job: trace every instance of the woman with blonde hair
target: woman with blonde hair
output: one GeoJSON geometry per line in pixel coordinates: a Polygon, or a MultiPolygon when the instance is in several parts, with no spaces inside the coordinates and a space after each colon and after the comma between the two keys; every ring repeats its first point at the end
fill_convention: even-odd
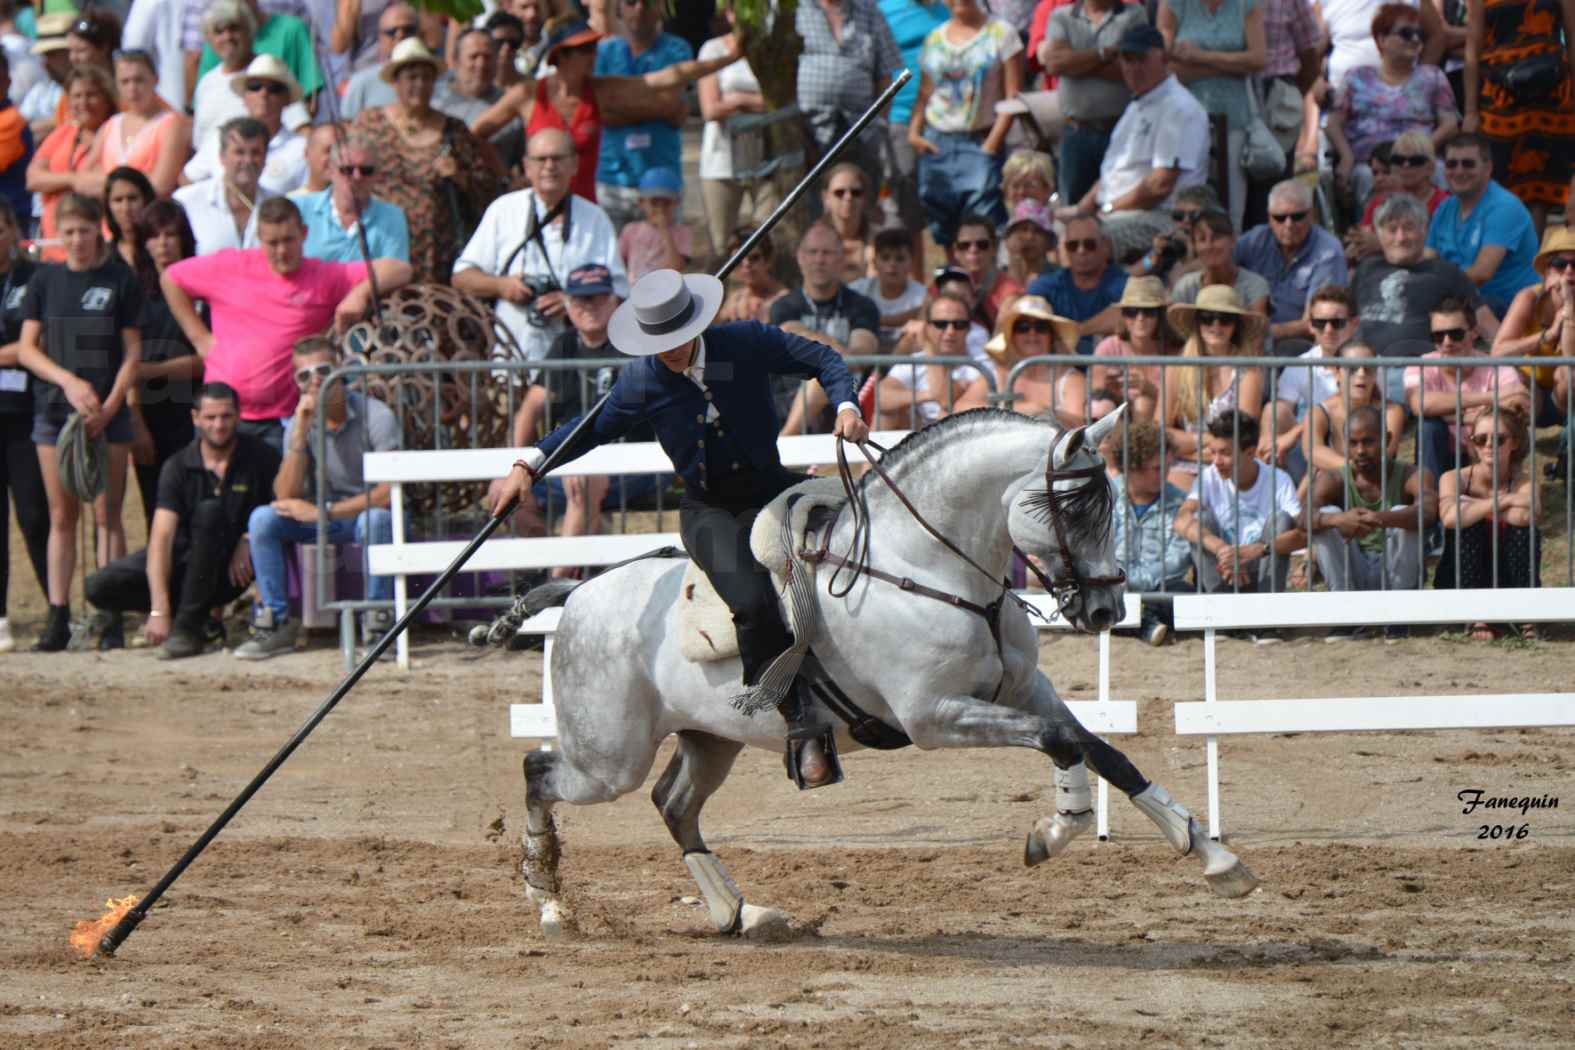
{"type": "MultiPolygon", "coordinates": [[[[996,391],[1011,394],[1011,410],[1027,415],[1052,414],[1062,426],[1078,426],[1088,422],[1087,387],[1083,369],[1077,365],[1078,323],[1055,314],[1048,301],[1039,296],[1022,295],[1008,301],[1001,311],[994,334],[984,348],[994,367],[996,391]],[[1050,355],[1067,356],[1068,364],[1042,363],[1028,366],[1012,378],[1012,369],[1025,360],[1050,355]]],[[[984,405],[989,389],[983,377],[975,381],[958,401],[957,411],[984,405]]]]}
{"type": "MultiPolygon", "coordinates": [[[[1189,489],[1198,471],[1205,429],[1209,420],[1226,410],[1237,409],[1254,419],[1260,416],[1263,400],[1263,376],[1258,368],[1189,364],[1166,368],[1162,377],[1162,419],[1167,428],[1169,448],[1175,453],[1166,476],[1179,487],[1189,489]]],[[[1171,324],[1185,340],[1180,358],[1190,361],[1219,357],[1259,355],[1267,318],[1249,309],[1235,289],[1222,284],[1202,287],[1195,302],[1171,304],[1167,312],[1171,324]]]]}
{"type": "MultiPolygon", "coordinates": [[[[148,51],[116,51],[114,59],[114,77],[123,110],[110,116],[98,133],[93,151],[93,165],[100,174],[128,166],[147,176],[159,198],[169,196],[177,187],[181,171],[191,151],[192,119],[169,108],[156,91],[158,76],[148,51]]],[[[95,196],[102,194],[103,184],[93,185],[93,178],[83,177],[75,191],[95,196]]]]}
{"type": "Polygon", "coordinates": [[[103,176],[95,171],[96,135],[118,108],[118,96],[109,74],[97,64],[74,66],[64,81],[67,116],[37,149],[28,165],[26,176],[27,189],[40,195],[43,201],[43,211],[40,222],[40,239],[45,242],[43,257],[47,262],[63,261],[67,252],[58,243],[56,210],[64,195],[75,192],[94,197],[103,190],[103,176]]]}
{"type": "Polygon", "coordinates": [[[1002,169],[1002,188],[1003,202],[1008,215],[1013,212],[1017,203],[1025,199],[1032,199],[1047,208],[1056,183],[1056,173],[1053,159],[1043,152],[1030,150],[1018,150],[1007,159],[1002,169]]]}
{"type": "MultiPolygon", "coordinates": [[[[1164,314],[1171,303],[1159,277],[1130,277],[1118,303],[1120,314],[1117,333],[1106,337],[1095,347],[1094,356],[1102,358],[1172,355],[1178,349],[1164,314]]],[[[1105,411],[1124,401],[1129,401],[1134,418],[1152,419],[1157,413],[1162,365],[1122,366],[1112,360],[1109,364],[1093,364],[1089,370],[1089,384],[1094,391],[1092,401],[1097,409],[1102,401],[1110,402],[1105,411]]]]}

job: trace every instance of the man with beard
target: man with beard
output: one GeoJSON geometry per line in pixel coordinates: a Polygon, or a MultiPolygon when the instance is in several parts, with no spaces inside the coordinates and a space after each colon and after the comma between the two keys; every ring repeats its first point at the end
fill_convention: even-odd
{"type": "Polygon", "coordinates": [[[86,594],[95,607],[117,613],[131,611],[148,613],[144,634],[150,644],[159,645],[159,659],[176,659],[200,654],[209,642],[223,635],[214,613],[241,594],[253,579],[247,529],[252,510],[269,502],[281,455],[258,438],[238,433],[238,394],[224,382],[202,385],[191,414],[197,437],[166,463],[160,475],[157,502],[147,548],[109,563],[86,579],[86,594]]]}

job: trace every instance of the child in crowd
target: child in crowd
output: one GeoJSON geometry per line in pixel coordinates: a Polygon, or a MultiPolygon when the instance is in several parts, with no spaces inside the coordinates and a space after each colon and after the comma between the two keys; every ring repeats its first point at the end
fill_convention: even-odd
{"type": "Polygon", "coordinates": [[[1006,264],[1003,271],[1025,288],[1036,278],[1051,268],[1050,255],[1056,247],[1057,241],[1049,209],[1033,199],[1024,199],[1017,204],[1005,229],[1006,264]]]}
{"type": "Polygon", "coordinates": [[[681,181],[677,172],[665,167],[652,167],[642,175],[639,186],[641,208],[645,219],[627,224],[619,235],[618,248],[632,285],[648,272],[660,269],[686,270],[691,255],[692,229],[680,216],[681,181]]]}
{"type": "Polygon", "coordinates": [[[904,325],[920,316],[926,297],[925,287],[912,277],[912,248],[909,231],[899,228],[887,228],[877,233],[874,242],[876,276],[862,277],[850,283],[850,289],[873,300],[880,311],[880,343],[883,351],[890,351],[900,339],[904,325]]]}

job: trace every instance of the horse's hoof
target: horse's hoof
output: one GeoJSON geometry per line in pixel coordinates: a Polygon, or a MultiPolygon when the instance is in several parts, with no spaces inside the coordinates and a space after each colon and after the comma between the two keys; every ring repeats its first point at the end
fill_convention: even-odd
{"type": "Polygon", "coordinates": [[[1220,865],[1222,870],[1216,871],[1205,870],[1205,877],[1213,894],[1224,898],[1235,899],[1245,897],[1258,887],[1259,880],[1244,863],[1232,856],[1229,863],[1220,865]]]}
{"type": "Polygon", "coordinates": [[[1085,831],[1092,822],[1091,810],[1073,814],[1058,813],[1052,818],[1041,818],[1029,832],[1025,845],[1024,860],[1025,866],[1033,867],[1062,853],[1075,837],[1085,831]]]}
{"type": "Polygon", "coordinates": [[[738,929],[739,935],[748,938],[764,938],[779,937],[791,932],[791,921],[787,914],[775,908],[763,907],[746,903],[742,905],[738,929]]]}
{"type": "Polygon", "coordinates": [[[561,939],[570,931],[571,927],[568,917],[561,905],[557,902],[548,902],[542,905],[540,916],[540,925],[543,935],[549,939],[561,939]]]}

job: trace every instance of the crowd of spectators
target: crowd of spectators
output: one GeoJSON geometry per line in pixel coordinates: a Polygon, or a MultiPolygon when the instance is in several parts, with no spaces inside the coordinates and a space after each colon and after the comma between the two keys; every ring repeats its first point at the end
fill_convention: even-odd
{"type": "MultiPolygon", "coordinates": [[[[860,366],[864,413],[886,427],[919,425],[992,404],[1079,425],[1128,403],[1129,423],[1105,454],[1128,511],[1120,530],[1144,589],[1282,588],[1301,548],[1297,579],[1346,588],[1419,586],[1442,548],[1434,586],[1535,585],[1538,570],[1531,426],[1565,422],[1571,370],[1497,367],[1492,356],[1569,356],[1575,349],[1575,236],[1558,222],[1575,185],[1575,0],[1150,0],[946,0],[800,0],[793,90],[807,159],[826,151],[905,67],[915,81],[852,145],[776,237],[757,242],[732,275],[722,318],[773,323],[858,359],[893,353],[937,361],[860,366]],[[1415,358],[1412,368],[1361,366],[1368,356],[1415,358]],[[1208,359],[1281,358],[1264,368],[1208,359]]],[[[726,0],[707,37],[691,42],[666,30],[661,0],[499,0],[467,25],[397,0],[145,0],[40,9],[0,0],[0,288],[2,475],[50,606],[41,648],[66,645],[74,528],[85,502],[94,510],[97,644],[122,644],[121,613],[146,611],[168,656],[188,655],[212,640],[212,611],[256,580],[256,635],[239,654],[261,658],[293,647],[299,627],[282,595],[282,544],[306,535],[326,506],[332,542],[375,541],[390,529],[385,492],[364,488],[352,449],[398,443],[387,408],[323,380],[339,357],[330,333],[364,314],[373,288],[442,282],[490,302],[526,360],[597,358],[606,348],[606,316],[642,274],[729,256],[781,198],[784,182],[761,122],[777,121],[726,0]],[[127,474],[136,475],[150,529],[148,551],[128,556],[121,516],[127,474]],[[101,492],[78,492],[77,449],[106,445],[101,492]],[[698,114],[700,183],[686,195],[683,127],[698,114]],[[271,471],[265,492],[227,493],[227,472],[271,471]]],[[[595,477],[543,488],[520,528],[588,532],[630,486],[595,477]]],[[[587,382],[522,379],[513,439],[526,445],[549,420],[583,407],[587,382]]],[[[783,434],[824,430],[831,411],[818,385],[791,383],[775,392],[783,434]]],[[[9,647],[5,561],[0,560],[0,648],[9,647]]],[[[1146,619],[1144,635],[1163,641],[1164,619],[1146,619]]],[[[368,613],[368,639],[388,624],[368,613]]]]}

